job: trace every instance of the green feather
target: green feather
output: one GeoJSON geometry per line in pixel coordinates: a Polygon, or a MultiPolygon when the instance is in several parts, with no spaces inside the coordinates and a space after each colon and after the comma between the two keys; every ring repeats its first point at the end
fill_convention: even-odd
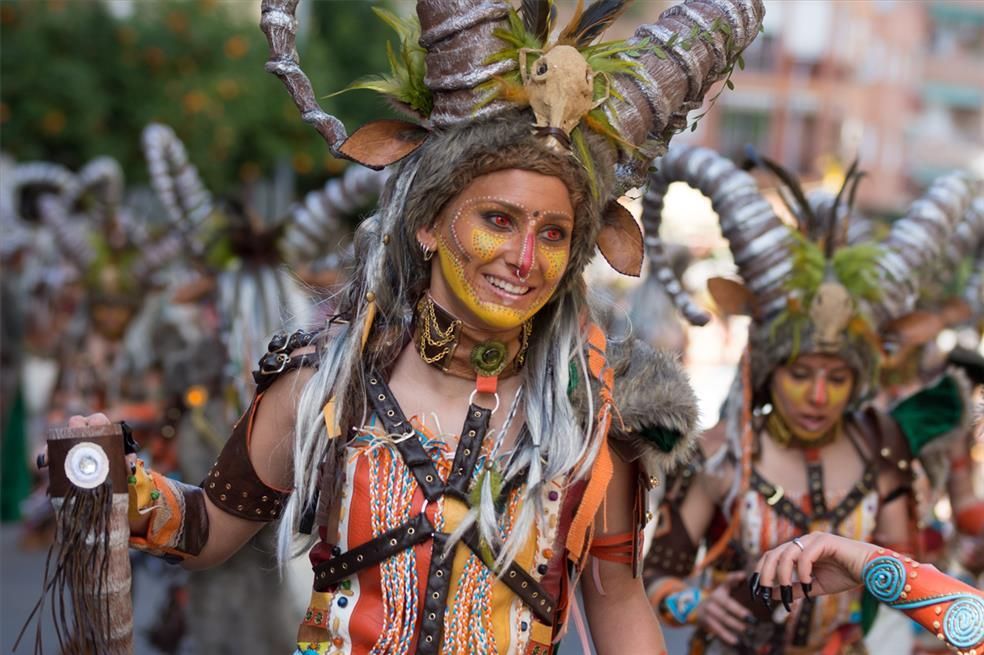
{"type": "Polygon", "coordinates": [[[397,33],[400,39],[399,55],[395,52],[391,43],[387,41],[387,55],[391,69],[390,74],[368,76],[355,81],[344,89],[328,96],[329,97],[353,90],[369,90],[388,96],[409,107],[415,112],[423,116],[428,116],[433,106],[432,94],[424,82],[426,71],[426,50],[419,45],[420,27],[416,16],[404,19],[385,9],[373,7],[374,13],[397,33]]]}

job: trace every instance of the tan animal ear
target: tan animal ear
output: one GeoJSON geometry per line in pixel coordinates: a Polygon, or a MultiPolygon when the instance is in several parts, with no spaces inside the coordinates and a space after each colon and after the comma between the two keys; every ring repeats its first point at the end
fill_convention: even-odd
{"type": "Polygon", "coordinates": [[[939,316],[945,326],[953,326],[970,320],[973,314],[969,304],[964,299],[958,298],[954,298],[945,302],[939,312],[939,316]]]}
{"type": "Polygon", "coordinates": [[[890,340],[903,347],[913,347],[920,346],[934,339],[946,327],[946,323],[939,315],[925,311],[917,310],[893,320],[881,327],[880,331],[886,340],[890,340]]]}
{"type": "Polygon", "coordinates": [[[172,295],[171,302],[178,304],[184,304],[197,302],[210,293],[216,288],[216,281],[214,277],[210,275],[208,276],[200,276],[181,286],[172,295]]]}
{"type": "Polygon", "coordinates": [[[630,212],[615,199],[607,205],[602,219],[603,225],[598,237],[597,244],[603,256],[614,269],[622,274],[636,277],[640,275],[644,257],[643,235],[638,224],[630,212]]]}
{"type": "Polygon", "coordinates": [[[716,305],[725,316],[738,315],[751,315],[753,307],[753,297],[750,291],[741,283],[735,280],[721,277],[715,277],[708,280],[708,290],[716,305]]]}
{"type": "Polygon", "coordinates": [[[357,130],[337,149],[341,155],[357,163],[377,170],[403,159],[423,144],[429,133],[424,128],[409,122],[391,119],[383,119],[368,123],[357,130]]]}

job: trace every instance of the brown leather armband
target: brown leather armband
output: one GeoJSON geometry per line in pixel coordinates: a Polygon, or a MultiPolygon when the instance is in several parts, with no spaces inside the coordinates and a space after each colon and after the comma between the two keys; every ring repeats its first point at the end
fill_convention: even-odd
{"type": "Polygon", "coordinates": [[[249,452],[250,435],[258,406],[263,394],[260,393],[234,427],[232,434],[201,486],[213,504],[224,512],[246,520],[261,522],[268,522],[279,519],[291,491],[278,489],[267,485],[260,479],[251,462],[249,452]]]}
{"type": "Polygon", "coordinates": [[[698,548],[690,538],[676,505],[664,501],[659,508],[658,524],[650,550],[645,559],[645,579],[649,581],[668,576],[687,577],[691,574],[696,560],[698,548]]]}

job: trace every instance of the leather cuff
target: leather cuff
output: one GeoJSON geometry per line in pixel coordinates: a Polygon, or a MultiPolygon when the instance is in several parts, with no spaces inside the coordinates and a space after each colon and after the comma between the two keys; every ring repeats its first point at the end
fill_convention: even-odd
{"type": "Polygon", "coordinates": [[[259,522],[269,522],[279,518],[290,495],[290,491],[276,489],[265,484],[258,476],[251,462],[249,452],[249,438],[255,416],[262,394],[259,394],[234,427],[233,432],[207,476],[201,485],[209,499],[222,511],[242,519],[259,522]]]}

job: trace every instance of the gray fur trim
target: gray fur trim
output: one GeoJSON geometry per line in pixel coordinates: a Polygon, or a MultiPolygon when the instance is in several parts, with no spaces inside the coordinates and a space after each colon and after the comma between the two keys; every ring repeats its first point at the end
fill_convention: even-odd
{"type": "Polygon", "coordinates": [[[608,352],[609,364],[615,371],[614,398],[618,413],[614,419],[610,434],[613,444],[623,457],[631,461],[638,458],[646,475],[657,476],[689,460],[699,437],[699,416],[697,400],[688,378],[675,355],[655,350],[640,340],[630,338],[622,342],[609,344],[608,352]],[[663,451],[638,435],[638,431],[647,427],[661,427],[677,431],[682,435],[669,453],[663,451]]]}

